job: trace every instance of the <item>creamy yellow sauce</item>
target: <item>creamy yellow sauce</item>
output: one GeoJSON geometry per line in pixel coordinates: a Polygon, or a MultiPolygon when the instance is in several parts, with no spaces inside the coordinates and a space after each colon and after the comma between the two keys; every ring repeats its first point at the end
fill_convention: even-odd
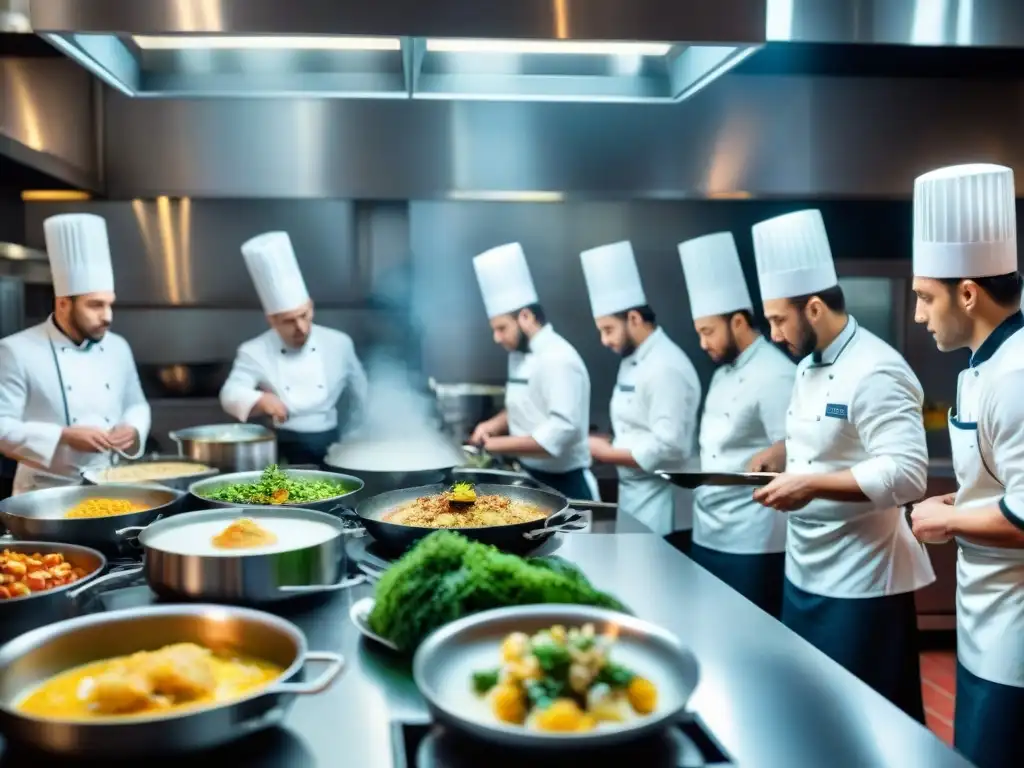
{"type": "Polygon", "coordinates": [[[106,469],[102,473],[102,479],[106,482],[136,482],[188,476],[206,472],[211,468],[205,465],[182,462],[167,461],[169,462],[148,462],[111,467],[106,469]]]}
{"type": "Polygon", "coordinates": [[[181,643],[150,652],[143,652],[91,663],[65,671],[45,681],[25,694],[16,709],[29,716],[58,720],[87,720],[158,716],[224,703],[243,698],[265,687],[282,675],[283,668],[262,660],[235,655],[220,656],[192,643],[181,643]]]}

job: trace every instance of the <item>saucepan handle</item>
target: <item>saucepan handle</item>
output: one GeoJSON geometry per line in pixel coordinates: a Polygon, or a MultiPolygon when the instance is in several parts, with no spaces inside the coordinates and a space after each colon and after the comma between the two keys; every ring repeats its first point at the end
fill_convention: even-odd
{"type": "Polygon", "coordinates": [[[297,682],[284,682],[278,683],[269,689],[268,693],[303,695],[311,695],[320,693],[328,688],[344,670],[346,665],[344,657],[332,652],[310,651],[304,655],[303,663],[318,662],[326,663],[328,667],[320,676],[311,681],[297,682]]]}
{"type": "Polygon", "coordinates": [[[531,541],[547,537],[558,532],[573,532],[582,530],[587,527],[587,522],[583,520],[583,515],[577,511],[569,509],[565,509],[550,515],[545,521],[543,527],[522,533],[524,538],[531,541]]]}
{"type": "Polygon", "coordinates": [[[339,505],[331,509],[330,514],[336,515],[345,524],[346,530],[346,534],[356,536],[361,536],[366,534],[366,530],[362,520],[356,512],[350,508],[342,505],[339,505]]]}
{"type": "Polygon", "coordinates": [[[364,575],[353,576],[355,577],[344,578],[335,584],[329,585],[306,585],[284,586],[278,587],[279,591],[297,594],[309,594],[340,591],[366,582],[368,578],[364,575]]]}
{"type": "Polygon", "coordinates": [[[569,499],[566,504],[572,509],[607,509],[618,510],[618,503],[575,499],[569,499]]]}
{"type": "Polygon", "coordinates": [[[109,585],[123,581],[126,583],[133,581],[143,572],[144,566],[140,565],[128,569],[112,572],[91,580],[76,589],[67,591],[67,596],[71,601],[75,601],[81,596],[102,585],[109,585]]]}

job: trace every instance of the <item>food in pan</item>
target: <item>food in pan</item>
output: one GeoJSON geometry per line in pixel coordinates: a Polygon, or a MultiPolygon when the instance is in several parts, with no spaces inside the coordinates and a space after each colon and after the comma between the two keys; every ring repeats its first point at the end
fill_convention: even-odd
{"type": "Polygon", "coordinates": [[[100,478],[103,482],[114,483],[121,483],[144,482],[202,474],[209,471],[211,467],[205,465],[178,461],[153,461],[109,467],[101,472],[100,478]]]}
{"type": "Polygon", "coordinates": [[[259,480],[253,483],[235,483],[222,486],[204,493],[204,499],[240,504],[274,505],[279,504],[296,504],[319,501],[347,494],[355,490],[355,485],[317,479],[307,479],[296,476],[290,476],[275,465],[270,465],[263,472],[259,480]]]}
{"type": "Polygon", "coordinates": [[[193,643],[177,643],[152,651],[142,651],[129,655],[91,663],[65,671],[47,680],[26,693],[16,706],[17,710],[27,715],[50,719],[69,720],[167,714],[180,710],[240,699],[264,687],[281,675],[284,669],[262,660],[234,655],[220,655],[193,643]]]}
{"type": "Polygon", "coordinates": [[[615,598],[594,588],[582,573],[565,560],[555,557],[525,559],[468,539],[452,531],[435,531],[420,541],[382,575],[376,590],[374,608],[369,617],[370,628],[403,651],[412,651],[431,632],[452,621],[476,612],[506,606],[545,603],[584,604],[624,611],[624,606],[615,598]]]}
{"type": "Polygon", "coordinates": [[[100,518],[134,513],[150,509],[150,505],[125,499],[99,498],[89,498],[78,503],[68,510],[64,516],[71,519],[92,518],[100,518]]]}
{"type": "Polygon", "coordinates": [[[240,518],[227,526],[223,531],[212,538],[212,542],[215,547],[226,549],[247,549],[271,546],[277,543],[278,537],[272,532],[264,528],[251,518],[240,518]]]}
{"type": "Polygon", "coordinates": [[[176,525],[168,525],[161,530],[145,533],[145,547],[172,554],[202,557],[230,557],[274,554],[318,546],[340,535],[339,529],[327,523],[310,519],[257,515],[249,521],[258,526],[268,537],[260,543],[248,537],[244,547],[220,545],[217,540],[242,521],[223,518],[190,522],[184,517],[179,518],[176,525]]]}
{"type": "Polygon", "coordinates": [[[553,626],[529,636],[521,631],[508,635],[502,642],[500,664],[494,668],[474,672],[471,683],[476,693],[486,698],[494,715],[499,721],[541,731],[570,732],[589,732],[603,723],[621,723],[653,713],[657,705],[657,689],[653,683],[610,659],[617,634],[610,631],[598,636],[590,623],[578,627],[553,626]]]}
{"type": "Polygon", "coordinates": [[[437,528],[472,528],[520,524],[544,519],[547,515],[541,507],[499,494],[477,495],[472,485],[468,483],[456,483],[451,489],[435,495],[421,497],[400,505],[381,517],[384,522],[416,527],[437,528]]]}
{"type": "Polygon", "coordinates": [[[42,554],[38,553],[29,554],[5,549],[0,555],[0,600],[20,597],[44,591],[75,582],[88,575],[84,569],[75,567],[59,553],[42,554]]]}

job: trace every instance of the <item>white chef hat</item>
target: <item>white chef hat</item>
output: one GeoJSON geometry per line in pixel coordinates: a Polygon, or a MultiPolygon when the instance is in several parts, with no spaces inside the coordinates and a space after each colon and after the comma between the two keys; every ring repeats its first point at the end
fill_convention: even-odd
{"type": "Polygon", "coordinates": [[[752,229],[755,258],[762,300],[787,299],[818,293],[839,285],[825,227],[819,210],[809,209],[778,216],[755,224],[752,229]]]}
{"type": "Polygon", "coordinates": [[[504,314],[515,312],[529,305],[538,303],[538,299],[523,249],[519,243],[511,243],[493,248],[473,258],[473,265],[488,317],[492,318],[504,314]]]}
{"type": "Polygon", "coordinates": [[[918,177],[914,186],[914,223],[913,268],[915,276],[934,278],[962,278],[995,276],[1015,272],[1018,267],[1016,232],[1014,179],[1011,168],[990,164],[967,164],[937,169],[918,177]]]}
{"type": "Polygon", "coordinates": [[[114,292],[114,282],[110,251],[105,221],[102,217],[92,214],[77,213],[52,216],[44,221],[44,231],[47,251],[51,268],[55,296],[60,297],[76,296],[100,292],[114,292]]]}
{"type": "Polygon", "coordinates": [[[289,236],[286,232],[280,231],[261,234],[243,243],[240,249],[266,315],[272,315],[297,309],[310,300],[289,236]]]}
{"type": "Polygon", "coordinates": [[[583,251],[580,256],[594,318],[610,315],[646,305],[647,301],[642,285],[632,246],[627,240],[583,251]]]}
{"type": "Polygon", "coordinates": [[[731,232],[718,232],[679,243],[678,248],[686,283],[692,316],[695,319],[745,310],[752,312],[753,306],[741,265],[734,238],[731,232]]]}

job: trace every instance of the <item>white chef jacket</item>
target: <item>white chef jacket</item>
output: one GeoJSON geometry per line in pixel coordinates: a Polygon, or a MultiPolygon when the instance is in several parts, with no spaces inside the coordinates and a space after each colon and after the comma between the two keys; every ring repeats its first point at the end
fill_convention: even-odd
{"type": "Polygon", "coordinates": [[[845,328],[824,352],[804,358],[799,364],[787,421],[787,472],[811,474],[850,470],[869,502],[815,501],[788,516],[786,577],[797,587],[812,594],[840,598],[869,597],[897,594],[919,589],[935,580],[928,555],[912,533],[902,506],[925,497],[928,461],[922,413],[923,394],[921,385],[905,360],[885,342],[859,326],[851,315],[845,328]]]}
{"type": "MultiPolygon", "coordinates": [[[[702,472],[746,472],[753,456],[786,437],[786,421],[797,367],[787,356],[763,337],[758,337],[732,364],[720,366],[713,375],[704,407],[700,430],[700,455],[702,472]]],[[[704,486],[695,492],[693,542],[717,551],[735,554],[760,554],[785,552],[787,519],[785,515],[755,502],[749,488],[704,486]]]]}
{"type": "Polygon", "coordinates": [[[509,354],[508,377],[505,400],[510,436],[531,436],[550,456],[523,456],[520,460],[525,467],[552,473],[560,473],[589,468],[591,464],[589,445],[590,395],[590,377],[583,360],[574,348],[547,323],[530,341],[528,353],[513,352],[509,354]]]}
{"type": "Polygon", "coordinates": [[[696,424],[701,395],[699,378],[690,358],[658,327],[632,354],[622,360],[610,406],[611,423],[614,434],[613,446],[630,451],[639,468],[618,466],[619,486],[619,509],[637,518],[655,533],[665,535],[674,531],[677,506],[683,508],[682,490],[652,474],[655,470],[680,469],[694,453],[696,424]]]}
{"type": "MultiPolygon", "coordinates": [[[[1024,529],[1024,330],[1019,330],[1022,321],[1019,315],[995,330],[971,358],[970,367],[959,375],[956,412],[950,414],[949,425],[955,471],[959,486],[955,505],[959,515],[998,503],[1006,519],[1024,529]]],[[[958,658],[968,670],[984,680],[1024,688],[1024,549],[993,547],[958,539],[958,589],[957,596],[958,658]]]]}
{"type": "Polygon", "coordinates": [[[21,493],[38,488],[80,483],[82,471],[104,467],[110,464],[109,453],[81,453],[59,444],[64,426],[90,426],[108,430],[122,424],[136,428],[141,446],[146,443],[151,423],[151,412],[142,390],[131,349],[124,337],[108,332],[100,342],[76,345],[57,328],[52,317],[42,323],[0,340],[0,450],[19,461],[13,492],[21,493]]]}
{"type": "Polygon", "coordinates": [[[314,324],[306,343],[299,349],[290,349],[273,328],[239,346],[231,372],[220,392],[220,401],[225,411],[242,422],[248,419],[254,406],[264,392],[273,392],[288,409],[288,420],[276,427],[297,432],[318,433],[336,429],[338,425],[338,402],[344,393],[349,399],[349,409],[352,414],[361,414],[367,399],[368,387],[366,374],[356,354],[351,338],[344,332],[314,324]]]}

